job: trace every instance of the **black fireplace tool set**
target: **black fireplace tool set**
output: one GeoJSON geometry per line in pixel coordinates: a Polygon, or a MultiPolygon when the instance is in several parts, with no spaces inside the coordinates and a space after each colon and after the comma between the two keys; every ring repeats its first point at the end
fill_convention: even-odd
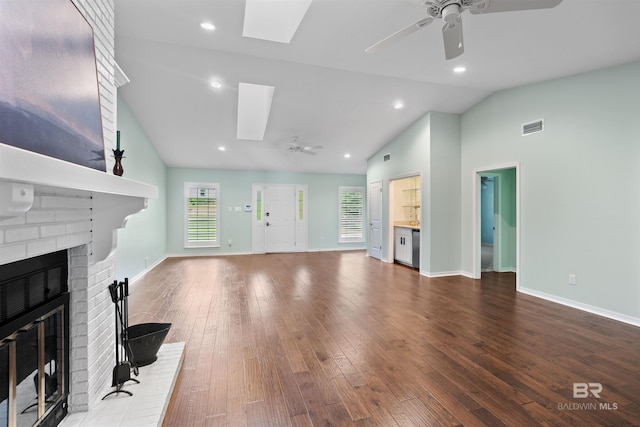
{"type": "Polygon", "coordinates": [[[128,381],[140,382],[136,379],[131,377],[131,371],[133,370],[134,375],[138,376],[138,367],[135,360],[133,360],[128,334],[128,302],[129,290],[128,277],[122,282],[115,281],[108,287],[111,299],[115,306],[115,357],[116,363],[113,369],[112,386],[116,389],[104,395],[103,400],[109,395],[123,393],[132,396],[131,392],[123,389],[124,384],[128,381]]]}

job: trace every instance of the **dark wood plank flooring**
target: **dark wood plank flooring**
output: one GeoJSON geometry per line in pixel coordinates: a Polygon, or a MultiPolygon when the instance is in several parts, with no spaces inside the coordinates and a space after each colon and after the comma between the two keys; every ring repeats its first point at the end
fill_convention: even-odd
{"type": "Polygon", "coordinates": [[[640,328],[618,322],[514,292],[514,274],[486,274],[481,281],[458,277],[429,279],[408,268],[373,260],[360,251],[167,259],[135,284],[130,299],[130,324],[159,320],[173,323],[167,342],[186,342],[185,359],[163,426],[204,426],[565,426],[628,426],[640,424],[640,328]],[[601,383],[600,397],[574,398],[574,383],[601,383]]]}

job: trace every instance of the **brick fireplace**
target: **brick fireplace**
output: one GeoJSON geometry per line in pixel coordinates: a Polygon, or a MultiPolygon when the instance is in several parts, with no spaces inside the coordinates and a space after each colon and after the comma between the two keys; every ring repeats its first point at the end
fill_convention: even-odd
{"type": "MultiPolygon", "coordinates": [[[[114,252],[116,245],[116,230],[125,226],[127,217],[147,207],[147,199],[157,198],[157,188],[112,175],[113,158],[107,154],[107,172],[102,172],[23,150],[0,143],[0,265],[59,251],[66,251],[68,259],[69,323],[69,386],[68,408],[70,413],[87,411],[99,401],[111,384],[111,375],[114,362],[113,306],[106,287],[115,279],[124,279],[114,277],[114,252]]],[[[114,0],[71,0],[93,28],[104,140],[106,154],[115,147],[117,86],[127,82],[114,60],[114,0]]]]}
{"type": "Polygon", "coordinates": [[[62,250],[68,253],[68,287],[70,295],[69,332],[69,412],[80,412],[89,410],[92,404],[99,400],[110,385],[110,377],[114,362],[113,345],[113,309],[107,287],[114,279],[115,230],[124,226],[127,217],[145,207],[147,199],[155,197],[155,188],[142,184],[10,147],[0,146],[0,193],[5,196],[9,193],[27,193],[26,197],[32,196],[30,207],[26,208],[18,200],[16,209],[7,208],[6,196],[0,204],[0,265],[62,250]],[[39,184],[42,179],[32,170],[43,169],[60,173],[61,179],[47,178],[49,185],[39,184]],[[13,170],[7,163],[24,165],[26,161],[34,166],[27,169],[31,183],[22,182],[26,174],[13,170]],[[75,186],[80,188],[61,187],[69,175],[76,176],[75,186]],[[5,172],[12,172],[14,181],[8,181],[5,172]],[[22,214],[13,210],[26,209],[22,214]]]}

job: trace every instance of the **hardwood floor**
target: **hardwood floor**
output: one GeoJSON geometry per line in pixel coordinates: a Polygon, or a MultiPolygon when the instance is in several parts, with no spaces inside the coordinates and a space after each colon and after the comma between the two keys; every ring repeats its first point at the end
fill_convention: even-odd
{"type": "MultiPolygon", "coordinates": [[[[640,329],[515,292],[513,274],[486,274],[481,281],[458,277],[429,279],[408,268],[373,260],[359,251],[167,259],[134,285],[129,303],[131,324],[159,320],[173,323],[167,342],[186,342],[184,363],[163,426],[475,426],[596,425],[619,426],[640,425],[640,329]],[[575,383],[601,383],[600,399],[573,397],[575,383]]],[[[577,396],[581,396],[589,386],[577,386],[577,396]]]]}

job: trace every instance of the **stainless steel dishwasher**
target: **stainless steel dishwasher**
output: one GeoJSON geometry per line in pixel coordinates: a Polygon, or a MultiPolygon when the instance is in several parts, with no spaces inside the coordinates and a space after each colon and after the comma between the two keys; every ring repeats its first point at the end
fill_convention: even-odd
{"type": "Polygon", "coordinates": [[[413,268],[419,269],[420,265],[420,229],[412,229],[412,264],[413,268]]]}

